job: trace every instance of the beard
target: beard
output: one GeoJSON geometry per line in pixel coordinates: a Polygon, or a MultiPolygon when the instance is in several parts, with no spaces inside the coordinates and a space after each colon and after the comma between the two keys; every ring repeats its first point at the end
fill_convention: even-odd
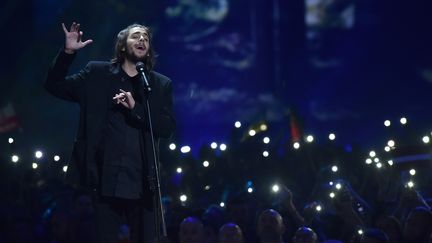
{"type": "Polygon", "coordinates": [[[131,48],[127,48],[127,51],[125,53],[125,59],[126,59],[134,63],[136,63],[140,61],[145,63],[147,58],[148,53],[144,56],[143,57],[139,57],[135,54],[131,48]]]}

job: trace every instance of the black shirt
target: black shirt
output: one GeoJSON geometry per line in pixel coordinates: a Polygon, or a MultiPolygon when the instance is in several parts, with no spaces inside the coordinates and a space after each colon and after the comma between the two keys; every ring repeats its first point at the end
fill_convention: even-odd
{"type": "Polygon", "coordinates": [[[138,94],[139,75],[130,78],[120,67],[121,76],[121,80],[112,84],[111,97],[112,102],[109,107],[108,116],[107,131],[104,143],[104,160],[103,158],[104,167],[111,166],[111,174],[107,175],[115,183],[110,196],[128,199],[137,199],[142,196],[143,184],[143,158],[141,148],[142,139],[139,127],[135,120],[130,117],[130,112],[127,108],[113,100],[114,95],[120,93],[120,89],[131,93],[137,103],[141,100],[138,94]]]}

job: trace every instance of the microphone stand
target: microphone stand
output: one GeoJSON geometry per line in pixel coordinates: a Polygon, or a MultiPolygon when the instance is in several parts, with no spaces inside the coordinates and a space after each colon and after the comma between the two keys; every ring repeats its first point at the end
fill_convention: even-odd
{"type": "Polygon", "coordinates": [[[139,70],[139,72],[141,75],[142,86],[144,87],[145,93],[144,97],[146,101],[147,115],[151,140],[152,148],[152,152],[153,164],[150,165],[150,169],[148,177],[150,188],[153,193],[153,205],[155,206],[154,211],[155,229],[155,233],[157,236],[159,242],[161,242],[161,236],[167,238],[167,232],[166,225],[163,208],[161,195],[160,182],[159,168],[156,154],[156,150],[152,123],[149,100],[149,96],[151,91],[151,89],[143,69],[139,70]],[[161,233],[161,228],[162,230],[162,236],[161,233]]]}

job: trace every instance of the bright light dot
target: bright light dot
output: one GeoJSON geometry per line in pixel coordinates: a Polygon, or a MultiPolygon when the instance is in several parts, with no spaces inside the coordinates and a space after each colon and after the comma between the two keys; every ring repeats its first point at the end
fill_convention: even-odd
{"type": "Polygon", "coordinates": [[[13,138],[9,138],[8,141],[9,144],[11,144],[15,141],[14,140],[13,138]]]}
{"type": "Polygon", "coordinates": [[[414,187],[414,182],[413,181],[409,181],[407,184],[408,187],[410,188],[414,187]]]}
{"type": "Polygon", "coordinates": [[[187,196],[183,194],[183,195],[180,196],[180,201],[182,202],[186,202],[187,200],[187,196]]]}
{"type": "Polygon", "coordinates": [[[170,151],[171,150],[175,150],[176,149],[176,145],[173,143],[172,142],[169,146],[170,151]]]}
{"type": "Polygon", "coordinates": [[[204,189],[207,191],[210,190],[210,186],[208,185],[206,185],[204,189]]]}
{"type": "Polygon", "coordinates": [[[269,152],[268,151],[264,151],[263,154],[264,157],[268,157],[269,156],[269,152]]]}
{"type": "Polygon", "coordinates": [[[313,142],[314,138],[312,135],[308,135],[306,139],[306,141],[310,143],[313,142]]]}
{"type": "Polygon", "coordinates": [[[337,172],[338,171],[338,167],[335,165],[333,166],[331,167],[333,168],[331,168],[333,172],[337,172]]]}
{"type": "Polygon", "coordinates": [[[335,140],[336,137],[334,133],[330,133],[332,134],[329,134],[329,139],[331,140],[335,140]]]}
{"type": "Polygon", "coordinates": [[[54,161],[58,162],[60,160],[60,156],[56,155],[54,157],[54,161]]]}
{"type": "Polygon", "coordinates": [[[176,170],[176,171],[178,174],[182,173],[182,168],[180,167],[179,166],[176,170]]]}
{"type": "Polygon", "coordinates": [[[19,157],[16,155],[12,155],[11,160],[13,161],[11,162],[17,163],[19,161],[19,157]]]}
{"type": "Polygon", "coordinates": [[[335,193],[333,192],[332,191],[329,195],[330,198],[334,198],[335,197],[335,193]]]}
{"type": "Polygon", "coordinates": [[[429,143],[430,141],[430,140],[429,136],[424,136],[422,140],[423,140],[424,143],[429,143]]]}
{"type": "Polygon", "coordinates": [[[374,162],[377,163],[380,161],[379,158],[374,158],[374,162]]]}
{"type": "Polygon", "coordinates": [[[388,127],[392,124],[391,123],[390,120],[386,120],[384,123],[385,126],[388,127]]]}
{"type": "Polygon", "coordinates": [[[371,158],[367,158],[366,160],[366,164],[371,164],[373,162],[371,158]]]}
{"type": "Polygon", "coordinates": [[[362,235],[364,233],[362,229],[360,229],[357,231],[359,235],[362,235]]]}
{"type": "Polygon", "coordinates": [[[410,175],[414,176],[416,174],[416,170],[414,169],[412,169],[409,171],[410,175]]]}
{"type": "Polygon", "coordinates": [[[322,206],[321,205],[317,205],[316,207],[316,211],[320,212],[322,210],[322,206]]]}
{"type": "Polygon", "coordinates": [[[330,186],[333,186],[334,183],[331,181],[329,183],[330,186]]]}
{"type": "Polygon", "coordinates": [[[253,192],[253,188],[249,188],[247,189],[248,193],[252,193],[253,192]]]}
{"type": "Polygon", "coordinates": [[[241,123],[240,121],[236,121],[234,125],[235,125],[236,128],[240,128],[242,124],[241,123]]]}
{"type": "Polygon", "coordinates": [[[400,123],[404,125],[407,123],[407,118],[403,117],[400,119],[400,123]]]}
{"type": "Polygon", "coordinates": [[[376,166],[377,168],[381,168],[382,166],[382,164],[381,163],[377,163],[376,166]]]}
{"type": "Polygon", "coordinates": [[[266,131],[268,128],[266,124],[262,124],[261,126],[260,124],[260,130],[262,131],[266,131]]]}
{"type": "Polygon", "coordinates": [[[387,163],[391,166],[394,164],[392,160],[389,160],[387,163]]]}
{"type": "Polygon", "coordinates": [[[188,146],[185,146],[181,147],[181,152],[184,153],[189,153],[191,150],[192,149],[188,146]]]}
{"type": "Polygon", "coordinates": [[[342,187],[343,186],[339,183],[337,183],[335,187],[336,187],[336,189],[340,190],[342,187]]]}
{"type": "Polygon", "coordinates": [[[383,149],[387,152],[390,152],[391,148],[388,146],[387,146],[383,149]]]}
{"type": "Polygon", "coordinates": [[[225,207],[225,203],[223,202],[221,202],[220,205],[220,207],[225,207]]]}
{"type": "Polygon", "coordinates": [[[43,153],[40,151],[36,151],[35,153],[35,157],[38,159],[42,158],[43,157],[43,153]]]}
{"type": "Polygon", "coordinates": [[[227,149],[227,145],[222,143],[222,145],[221,143],[219,147],[221,151],[225,151],[227,149]]]}
{"type": "Polygon", "coordinates": [[[296,142],[293,144],[294,149],[299,149],[300,147],[300,143],[296,142]]]}
{"type": "Polygon", "coordinates": [[[250,130],[249,131],[249,135],[251,136],[255,136],[256,135],[256,131],[252,129],[250,130]]]}
{"type": "Polygon", "coordinates": [[[32,167],[33,169],[37,169],[38,168],[38,164],[36,163],[32,163],[32,167]]]}
{"type": "Polygon", "coordinates": [[[263,140],[264,143],[267,144],[270,142],[270,138],[268,137],[264,137],[263,140]]]}
{"type": "Polygon", "coordinates": [[[375,151],[370,151],[369,156],[371,157],[375,157],[376,155],[375,151]]]}
{"type": "Polygon", "coordinates": [[[212,149],[216,149],[218,146],[219,145],[215,142],[212,142],[210,146],[211,146],[212,149]]]}
{"type": "Polygon", "coordinates": [[[68,166],[63,166],[63,172],[65,172],[66,173],[68,169],[68,166]]]}
{"type": "Polygon", "coordinates": [[[272,186],[272,191],[276,193],[277,192],[279,191],[279,186],[276,184],[272,186]]]}
{"type": "Polygon", "coordinates": [[[394,140],[389,140],[387,144],[389,147],[394,147],[395,145],[395,144],[394,140]]]}
{"type": "Polygon", "coordinates": [[[209,166],[209,162],[208,161],[204,161],[203,164],[204,167],[208,167],[209,166]]]}

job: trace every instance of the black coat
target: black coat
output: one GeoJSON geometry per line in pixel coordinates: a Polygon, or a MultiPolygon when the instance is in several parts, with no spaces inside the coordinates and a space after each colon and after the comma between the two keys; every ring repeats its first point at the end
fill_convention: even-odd
{"type": "MultiPolygon", "coordinates": [[[[112,167],[97,164],[97,147],[104,134],[107,121],[109,102],[113,102],[110,88],[112,83],[121,80],[120,65],[107,62],[89,62],[86,67],[76,74],[66,76],[75,55],[71,55],[61,51],[57,56],[49,70],[44,86],[50,93],[59,98],[79,104],[80,110],[79,126],[67,174],[67,182],[85,189],[95,190],[99,188],[104,196],[104,188],[115,182],[111,181],[103,176],[112,167]]],[[[172,84],[169,78],[152,70],[148,75],[149,82],[152,89],[149,97],[156,147],[156,154],[158,155],[159,138],[167,138],[171,136],[175,128],[175,123],[172,113],[172,84]]],[[[130,115],[140,123],[144,143],[143,147],[146,157],[146,162],[153,164],[151,140],[145,105],[137,103],[134,108],[130,111],[130,115]]]]}

